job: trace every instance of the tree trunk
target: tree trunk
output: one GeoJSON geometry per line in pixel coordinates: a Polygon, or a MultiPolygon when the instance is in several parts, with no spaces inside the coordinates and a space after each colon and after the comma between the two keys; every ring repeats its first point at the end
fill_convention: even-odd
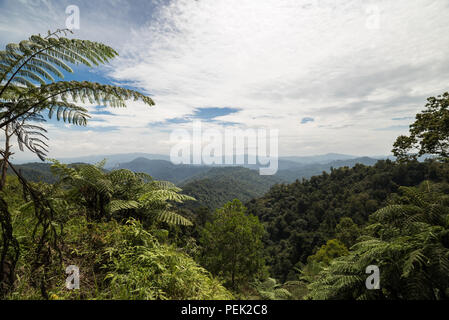
{"type": "Polygon", "coordinates": [[[8,169],[8,164],[7,160],[9,160],[10,154],[10,136],[8,131],[9,127],[9,125],[8,124],[5,128],[5,144],[4,155],[1,168],[0,188],[0,190],[2,190],[6,182],[7,171],[8,169]]]}

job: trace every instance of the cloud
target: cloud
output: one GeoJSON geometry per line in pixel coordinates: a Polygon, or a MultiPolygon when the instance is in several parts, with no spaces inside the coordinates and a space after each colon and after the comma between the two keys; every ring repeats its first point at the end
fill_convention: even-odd
{"type": "Polygon", "coordinates": [[[409,126],[407,125],[393,125],[395,126],[391,126],[382,128],[377,128],[373,130],[382,131],[395,131],[400,130],[409,129],[409,126]]]}
{"type": "Polygon", "coordinates": [[[17,42],[37,33],[46,34],[48,30],[53,30],[66,28],[66,20],[68,16],[65,9],[72,4],[78,6],[80,15],[80,30],[74,30],[76,37],[90,40],[103,42],[116,48],[120,49],[135,27],[137,28],[151,19],[155,7],[164,2],[160,0],[151,1],[141,0],[112,0],[108,1],[70,0],[2,0],[0,4],[0,42],[2,46],[10,42],[17,42]]]}
{"type": "MultiPolygon", "coordinates": [[[[79,7],[83,16],[81,35],[117,45],[121,54],[103,76],[109,76],[119,83],[125,83],[140,88],[154,98],[157,106],[149,108],[133,102],[127,109],[108,109],[109,113],[97,113],[89,124],[90,128],[117,128],[103,135],[100,129],[81,132],[55,127],[54,141],[58,143],[68,138],[78,154],[104,153],[113,149],[122,151],[169,152],[168,132],[174,128],[189,127],[190,123],[182,121],[204,113],[210,127],[226,124],[243,127],[280,129],[280,155],[302,155],[335,152],[362,155],[387,154],[397,136],[406,133],[405,125],[424,107],[427,97],[437,95],[447,90],[447,79],[449,75],[449,3],[445,1],[419,0],[374,1],[342,0],[305,1],[289,0],[172,0],[144,8],[143,2],[112,1],[97,3],[79,1],[79,7]],[[299,125],[306,118],[315,119],[306,126],[299,125]],[[210,108],[229,112],[213,115],[210,108]],[[145,143],[150,136],[152,143],[145,143]]],[[[40,18],[36,8],[22,11],[23,6],[7,0],[0,9],[13,9],[11,17],[0,17],[0,32],[3,38],[10,29],[28,31],[35,25],[46,29],[48,21],[61,21],[60,12],[66,3],[47,2],[49,11],[40,18]]],[[[65,151],[55,148],[56,155],[65,151]]]]}
{"type": "Polygon", "coordinates": [[[199,108],[210,106],[229,106],[240,110],[218,118],[247,127],[267,127],[280,129],[280,142],[281,154],[302,153],[317,153],[337,151],[359,154],[375,154],[388,153],[396,136],[402,132],[400,127],[380,133],[373,129],[392,126],[392,116],[399,114],[410,117],[423,108],[426,97],[441,93],[446,89],[445,80],[449,74],[449,39],[446,35],[449,29],[446,22],[448,5],[445,1],[378,1],[369,3],[357,1],[268,1],[229,0],[223,1],[188,1],[178,0],[160,8],[156,18],[138,30],[127,44],[125,53],[116,63],[111,74],[115,79],[130,81],[152,93],[157,104],[159,118],[186,117],[199,108]],[[298,124],[306,115],[320,123],[301,128],[298,124]],[[379,29],[374,29],[369,24],[374,12],[378,12],[379,29]]]}
{"type": "Polygon", "coordinates": [[[397,118],[393,118],[390,120],[396,121],[411,120],[414,118],[412,117],[395,117],[397,118]]]}

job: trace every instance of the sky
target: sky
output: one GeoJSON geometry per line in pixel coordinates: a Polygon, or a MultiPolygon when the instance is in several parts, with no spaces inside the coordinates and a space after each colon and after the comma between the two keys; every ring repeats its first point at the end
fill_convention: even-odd
{"type": "MultiPolygon", "coordinates": [[[[125,110],[86,105],[93,115],[86,128],[78,128],[53,121],[47,123],[51,158],[135,152],[169,154],[171,145],[169,137],[173,130],[183,128],[192,130],[192,120],[202,120],[204,128],[262,128],[279,130],[279,155],[284,156],[302,156],[329,153],[342,153],[360,156],[388,155],[397,136],[407,133],[416,113],[424,109],[426,98],[448,91],[449,67],[449,1],[445,0],[302,0],[182,0],[150,1],[98,0],[94,1],[0,0],[0,46],[25,39],[31,35],[65,27],[67,5],[77,5],[80,15],[80,29],[75,31],[74,37],[102,42],[115,48],[121,54],[108,65],[93,69],[75,68],[75,74],[65,77],[129,86],[151,96],[157,105],[151,108],[132,101],[125,110]]],[[[15,160],[32,158],[30,154],[16,152],[15,160]]]]}

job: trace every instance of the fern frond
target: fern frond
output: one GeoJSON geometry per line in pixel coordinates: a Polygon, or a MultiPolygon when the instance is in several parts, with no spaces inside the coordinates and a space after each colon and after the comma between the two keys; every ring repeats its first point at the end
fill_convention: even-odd
{"type": "Polygon", "coordinates": [[[108,175],[108,178],[112,180],[115,184],[121,184],[132,181],[137,181],[137,175],[133,172],[131,170],[125,169],[117,169],[119,170],[115,170],[111,171],[108,175]]]}
{"type": "Polygon", "coordinates": [[[174,212],[166,210],[159,210],[153,213],[155,214],[155,215],[158,220],[169,224],[176,225],[180,225],[189,226],[193,225],[191,221],[184,217],[174,212]]]}
{"type": "Polygon", "coordinates": [[[111,200],[109,203],[109,211],[110,213],[114,213],[121,210],[134,209],[136,209],[140,207],[140,205],[137,201],[129,200],[111,200]]]}
{"type": "MultiPolygon", "coordinates": [[[[127,100],[141,101],[145,104],[151,106],[155,104],[151,98],[136,91],[115,86],[88,82],[66,81],[54,82],[55,78],[62,79],[64,75],[63,72],[73,72],[68,64],[81,64],[89,67],[106,63],[119,54],[114,49],[101,43],[85,40],[65,38],[66,30],[58,30],[54,33],[49,33],[46,38],[39,35],[34,35],[18,44],[14,43],[8,44],[4,50],[0,52],[0,89],[1,111],[0,129],[20,119],[24,119],[29,114],[38,114],[46,110],[50,119],[55,114],[58,121],[60,120],[77,125],[86,125],[89,117],[86,109],[76,104],[89,102],[112,107],[126,107],[127,100]],[[2,102],[15,102],[11,105],[2,102]]],[[[24,130],[15,129],[15,133],[21,135],[18,139],[21,145],[26,145],[29,150],[35,153],[43,160],[47,151],[45,142],[36,138],[30,138],[30,134],[24,137],[24,130]]]]}
{"type": "Polygon", "coordinates": [[[35,69],[27,76],[34,80],[36,73],[48,72],[49,71],[59,76],[63,73],[56,71],[54,66],[50,67],[45,64],[36,64],[36,59],[44,60],[69,72],[72,70],[63,62],[75,64],[83,64],[90,67],[90,66],[108,62],[109,59],[118,55],[116,51],[109,47],[100,43],[85,40],[73,39],[69,39],[62,37],[51,37],[44,38],[39,35],[33,35],[27,40],[23,41],[18,44],[8,44],[5,51],[0,52],[0,62],[4,67],[0,76],[0,82],[11,80],[16,75],[29,65],[34,63],[34,66],[39,66],[41,70],[35,69]]]}
{"type": "Polygon", "coordinates": [[[49,139],[44,133],[48,132],[43,127],[32,125],[22,125],[17,122],[13,122],[11,126],[13,131],[17,137],[18,145],[20,150],[23,151],[24,150],[24,146],[34,153],[38,155],[43,162],[45,160],[45,156],[48,152],[48,145],[45,141],[49,139]]]}
{"type": "Polygon", "coordinates": [[[48,116],[50,120],[56,112],[57,121],[63,119],[64,123],[65,122],[71,123],[77,125],[83,126],[87,125],[87,121],[90,117],[87,113],[87,109],[78,106],[74,104],[62,101],[52,101],[48,106],[48,116]]]}
{"type": "Polygon", "coordinates": [[[415,269],[415,265],[419,268],[420,268],[425,265],[428,259],[424,254],[422,249],[417,249],[410,253],[408,258],[404,263],[401,277],[408,277],[413,270],[415,269]]]}
{"type": "Polygon", "coordinates": [[[178,193],[180,189],[176,188],[177,189],[163,189],[151,191],[144,194],[139,197],[139,201],[143,202],[144,203],[150,203],[156,201],[172,201],[176,202],[181,203],[188,200],[194,200],[196,199],[192,197],[187,195],[181,194],[178,193]]]}

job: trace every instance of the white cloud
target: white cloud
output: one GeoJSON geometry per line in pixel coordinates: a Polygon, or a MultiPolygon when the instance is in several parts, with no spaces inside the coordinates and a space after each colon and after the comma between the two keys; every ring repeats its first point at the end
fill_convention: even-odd
{"type": "MultiPolygon", "coordinates": [[[[116,38],[122,56],[113,63],[109,75],[118,81],[129,81],[153,95],[157,107],[149,109],[133,102],[128,109],[108,110],[119,116],[95,115],[100,121],[90,121],[90,127],[115,126],[119,130],[83,132],[57,129],[51,142],[57,155],[69,152],[81,154],[135,151],[168,152],[168,130],[185,125],[173,124],[162,127],[157,124],[166,120],[191,115],[196,108],[217,107],[233,107],[241,111],[216,118],[250,127],[267,127],[280,129],[280,155],[300,155],[336,152],[364,155],[388,154],[395,138],[407,130],[377,130],[408,124],[408,120],[394,122],[393,117],[410,117],[423,108],[426,97],[446,92],[449,73],[449,4],[444,0],[385,0],[373,1],[341,0],[302,1],[292,0],[174,0],[165,5],[160,4],[145,24],[124,20],[119,23],[102,15],[95,21],[95,12],[88,13],[91,18],[83,32],[97,40],[116,38]],[[59,149],[59,143],[71,140],[70,150],[59,149]],[[304,117],[315,118],[314,122],[300,124],[304,117]]],[[[138,16],[128,16],[129,20],[138,20],[138,16]]],[[[136,13],[135,8],[128,8],[128,12],[136,13]]],[[[0,31],[7,26],[0,22],[0,31]]]]}
{"type": "Polygon", "coordinates": [[[80,21],[80,29],[74,30],[74,36],[78,38],[100,41],[115,48],[120,49],[125,41],[136,27],[151,16],[153,6],[158,4],[159,0],[154,1],[136,0],[132,1],[122,0],[97,1],[81,0],[3,0],[0,4],[0,44],[4,45],[10,42],[17,42],[37,33],[46,34],[48,30],[65,29],[67,16],[66,9],[69,5],[75,5],[79,7],[80,21]]]}
{"type": "Polygon", "coordinates": [[[388,153],[394,139],[401,131],[378,131],[374,130],[392,125],[392,115],[412,116],[424,106],[425,97],[441,93],[447,88],[449,42],[448,5],[446,1],[378,1],[372,2],[348,1],[272,1],[238,0],[190,1],[179,0],[161,8],[157,18],[139,30],[127,44],[124,54],[117,62],[111,74],[115,79],[132,81],[154,95],[157,106],[155,121],[185,116],[198,107],[219,106],[241,108],[239,112],[220,117],[220,120],[240,123],[246,126],[267,126],[280,129],[280,142],[281,154],[319,153],[336,151],[357,154],[377,154],[388,153]],[[368,28],[374,12],[379,12],[379,29],[368,28]],[[304,126],[299,123],[305,116],[315,118],[315,122],[304,126]]]}

